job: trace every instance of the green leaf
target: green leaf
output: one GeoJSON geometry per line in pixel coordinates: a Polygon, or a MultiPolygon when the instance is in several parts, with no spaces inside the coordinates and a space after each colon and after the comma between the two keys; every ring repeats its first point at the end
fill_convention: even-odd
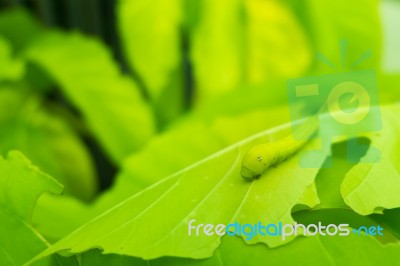
{"type": "Polygon", "coordinates": [[[22,51],[34,40],[40,37],[44,32],[44,28],[33,18],[29,12],[24,9],[20,8],[14,8],[0,12],[0,35],[2,36],[10,42],[15,52],[18,53],[22,51]]]}
{"type": "Polygon", "coordinates": [[[17,81],[22,78],[23,75],[25,70],[25,66],[23,62],[18,59],[13,58],[12,50],[10,46],[6,41],[6,40],[1,37],[0,40],[0,82],[7,81],[17,81]]]}
{"type": "Polygon", "coordinates": [[[276,108],[272,109],[257,110],[246,112],[240,115],[223,115],[213,118],[189,117],[184,121],[162,134],[153,139],[142,151],[127,158],[123,165],[123,169],[120,174],[117,182],[125,180],[133,185],[129,186],[124,181],[124,187],[132,189],[130,193],[137,192],[146,187],[153,184],[170,175],[203,159],[224,148],[259,132],[286,122],[289,118],[288,110],[284,108],[276,108]],[[157,162],[158,167],[151,167],[153,162],[157,162]],[[178,153],[181,156],[173,156],[178,153]],[[163,153],[157,152],[161,149],[163,153]],[[243,127],[244,123],[247,127],[243,127]]]}
{"type": "Polygon", "coordinates": [[[111,57],[110,52],[100,43],[96,40],[84,37],[79,34],[72,34],[68,35],[53,33],[37,42],[27,51],[26,56],[29,61],[35,63],[51,75],[60,85],[63,91],[84,116],[92,131],[115,162],[119,162],[126,156],[141,148],[155,132],[154,119],[149,107],[143,100],[135,84],[126,77],[122,76],[111,57]]]}
{"type": "Polygon", "coordinates": [[[398,137],[400,130],[400,122],[398,118],[398,113],[400,109],[398,105],[395,105],[390,108],[383,108],[383,112],[382,116],[383,122],[383,129],[381,132],[368,134],[367,136],[371,141],[369,149],[364,157],[372,157],[376,152],[376,148],[380,153],[380,161],[376,163],[361,163],[352,168],[346,175],[341,186],[341,193],[345,202],[354,210],[359,213],[365,215],[375,213],[381,213],[383,209],[400,208],[400,198],[398,194],[400,190],[400,158],[398,154],[400,147],[400,143],[398,137]]]}
{"type": "MultiPolygon", "coordinates": [[[[130,255],[149,259],[167,255],[197,258],[209,258],[220,243],[220,236],[200,236],[194,239],[187,234],[187,222],[193,219],[199,222],[227,224],[234,221],[241,223],[256,223],[261,219],[266,219],[272,223],[281,221],[285,223],[292,223],[291,209],[297,204],[313,182],[318,170],[301,168],[296,155],[280,165],[265,172],[258,181],[246,182],[240,175],[241,159],[244,153],[254,145],[278,138],[289,133],[291,129],[287,126],[263,133],[232,146],[169,177],[128,199],[61,240],[36,258],[40,258],[61,250],[71,253],[79,253],[95,247],[101,247],[105,252],[130,255]],[[153,217],[162,217],[162,223],[157,219],[153,217]],[[171,210],[171,205],[180,207],[171,210]]],[[[285,243],[272,237],[260,238],[255,237],[250,243],[262,242],[274,247],[285,243]]],[[[315,148],[319,145],[315,142],[311,142],[308,148],[315,148]]],[[[321,158],[320,165],[325,158],[321,158]]]]}
{"type": "MultiPolygon", "coordinates": [[[[118,266],[122,265],[181,266],[190,265],[194,266],[237,265],[333,265],[351,265],[361,263],[365,265],[376,265],[382,263],[395,265],[400,262],[398,238],[394,238],[390,227],[386,226],[382,221],[396,221],[395,212],[387,215],[379,215],[380,225],[384,224],[384,237],[359,236],[352,234],[348,236],[323,236],[303,237],[299,238],[287,245],[276,249],[269,248],[264,245],[246,245],[243,240],[237,237],[224,236],[219,247],[211,258],[199,260],[173,257],[164,257],[151,260],[143,260],[138,258],[114,254],[102,254],[100,250],[93,250],[86,252],[81,255],[82,266],[91,265],[103,265],[118,266]],[[307,250],[307,256],[304,255],[304,250],[307,250]],[[391,240],[392,243],[388,244],[387,240],[391,240]]],[[[311,223],[334,224],[349,224],[353,229],[362,226],[377,226],[376,217],[358,215],[350,210],[330,209],[332,210],[304,211],[292,213],[297,222],[307,225],[311,223]]]]}
{"type": "Polygon", "coordinates": [[[276,81],[298,76],[305,73],[310,68],[311,56],[310,46],[304,30],[286,5],[283,5],[281,1],[260,1],[256,0],[240,1],[219,1],[203,0],[192,4],[199,5],[198,18],[191,27],[191,55],[197,92],[196,96],[201,103],[235,90],[245,86],[249,91],[254,86],[263,86],[264,90],[275,91],[268,96],[280,99],[279,104],[285,97],[285,90],[279,90],[274,86],[276,81]]]}
{"type": "MultiPolygon", "coordinates": [[[[21,8],[12,8],[4,11],[0,13],[0,35],[11,44],[13,54],[18,56],[33,42],[41,37],[47,32],[43,26],[26,10],[21,8]],[[9,26],[13,24],[13,28],[9,26]]],[[[4,71],[5,70],[14,69],[15,72],[21,72],[15,70],[20,68],[25,71],[24,81],[25,79],[33,89],[48,90],[52,84],[48,76],[35,66],[31,64],[22,65],[21,61],[17,61],[12,64],[8,63],[6,68],[0,68],[4,71]],[[21,68],[23,65],[24,69],[21,68]]],[[[18,75],[18,78],[13,79],[16,81],[22,79],[22,75],[18,75]]]]}
{"type": "MultiPolygon", "coordinates": [[[[199,223],[227,224],[231,222],[248,223],[252,224],[264,220],[274,223],[290,223],[294,221],[291,215],[292,210],[296,208],[298,204],[303,204],[313,207],[318,201],[313,183],[319,169],[309,169],[299,168],[297,155],[275,168],[270,169],[261,176],[260,180],[249,183],[243,181],[240,176],[240,159],[244,152],[258,143],[281,138],[288,133],[289,128],[281,127],[256,136],[224,150],[184,170],[161,181],[121,203],[96,219],[85,225],[44,252],[41,256],[48,255],[56,251],[65,250],[70,253],[80,253],[95,246],[101,248],[108,253],[124,254],[149,259],[161,256],[175,256],[197,258],[205,258],[210,256],[220,244],[220,240],[218,236],[191,238],[187,235],[187,223],[194,218],[199,223]],[[99,240],[91,238],[84,242],[92,232],[100,232],[99,240]],[[163,223],[153,219],[156,215],[163,217],[163,223]],[[171,212],[170,206],[180,206],[171,212]],[[184,243],[178,246],[171,243],[184,243]]],[[[267,237],[261,239],[256,237],[247,243],[263,242],[272,247],[279,246],[285,242],[267,237]]],[[[395,115],[395,107],[384,107],[383,112],[384,118],[388,114],[395,115]]],[[[309,146],[318,145],[314,142],[309,142],[309,146]]],[[[333,205],[338,203],[334,202],[327,202],[333,205]]],[[[339,201],[339,207],[343,206],[339,201]]]]}
{"type": "Polygon", "coordinates": [[[189,117],[169,130],[157,136],[139,152],[130,156],[123,162],[121,171],[118,175],[112,188],[103,194],[90,206],[84,205],[73,198],[64,195],[60,197],[52,197],[47,200],[39,201],[36,212],[40,212],[39,216],[43,217],[40,221],[40,225],[55,239],[59,239],[100,214],[136,193],[172,174],[199,161],[208,156],[253,134],[283,123],[289,119],[289,111],[285,108],[280,108],[261,110],[256,110],[238,115],[234,111],[231,115],[225,114],[212,119],[207,115],[204,119],[201,114],[193,115],[198,118],[189,117]],[[51,214],[52,220],[44,219],[45,212],[51,214]],[[53,224],[57,221],[61,221],[57,227],[53,224]],[[157,167],[153,166],[157,161],[157,167]],[[65,225],[62,221],[68,221],[65,225]],[[246,123],[246,127],[241,126],[246,123]]]}
{"type": "Polygon", "coordinates": [[[399,101],[400,99],[400,90],[396,89],[400,87],[400,74],[385,74],[381,73],[378,77],[379,91],[379,98],[381,103],[395,103],[399,101]]]}
{"type": "MultiPolygon", "coordinates": [[[[247,21],[246,26],[247,48],[245,60],[247,65],[245,76],[248,84],[253,85],[265,84],[271,80],[292,78],[300,76],[308,71],[311,63],[311,48],[304,30],[299,22],[289,8],[280,1],[270,1],[246,0],[244,3],[247,21]]],[[[274,94],[279,93],[274,90],[274,94]]]]}
{"type": "Polygon", "coordinates": [[[288,245],[282,247],[278,249],[270,249],[264,245],[260,244],[256,245],[247,245],[240,239],[236,237],[224,237],[220,247],[211,258],[203,260],[198,260],[170,257],[165,257],[149,261],[141,260],[137,258],[112,254],[101,254],[99,250],[87,252],[82,255],[82,266],[96,265],[101,266],[121,266],[125,265],[150,266],[221,266],[227,265],[232,266],[250,265],[255,266],[274,265],[278,266],[283,265],[371,265],[397,265],[400,261],[399,250],[400,252],[400,246],[395,244],[383,245],[372,237],[360,236],[351,235],[347,237],[315,237],[301,238],[288,245]]]}
{"type": "MultiPolygon", "coordinates": [[[[348,144],[346,140],[341,142],[335,143],[332,147],[332,166],[330,167],[322,168],[319,172],[316,178],[315,183],[319,198],[321,202],[316,208],[319,209],[341,208],[346,209],[351,209],[344,201],[340,192],[340,188],[344,178],[350,169],[355,166],[358,162],[352,162],[348,160],[347,148],[348,144]]],[[[354,157],[360,159],[364,156],[369,146],[367,146],[358,154],[353,154],[354,157]]],[[[363,142],[363,139],[359,138],[358,141],[363,142]]]]}
{"type": "Polygon", "coordinates": [[[182,21],[182,5],[181,0],[159,0],[155,2],[144,0],[136,0],[134,1],[124,0],[118,2],[118,23],[125,50],[127,53],[127,58],[133,69],[143,81],[152,99],[156,101],[171,82],[174,74],[181,65],[181,34],[180,29],[182,21]]]}
{"type": "MultiPolygon", "coordinates": [[[[296,221],[307,226],[310,224],[316,224],[320,223],[324,225],[333,224],[337,225],[342,224],[348,224],[350,228],[355,228],[357,229],[363,226],[368,228],[372,226],[379,226],[383,228],[383,235],[377,234],[374,238],[383,244],[394,243],[398,245],[400,243],[395,231],[384,223],[372,216],[363,216],[358,214],[349,208],[345,209],[332,207],[329,209],[321,209],[323,210],[314,209],[310,210],[310,209],[297,212],[293,212],[293,216],[296,221]]],[[[386,219],[385,215],[380,215],[383,217],[382,221],[386,219]]],[[[366,236],[364,232],[362,236],[366,236]]],[[[360,239],[361,242],[364,239],[360,239]]]]}
{"type": "MultiPolygon", "coordinates": [[[[67,123],[66,123],[58,116],[54,116],[44,113],[41,117],[39,113],[35,119],[42,119],[43,124],[39,128],[39,130],[43,130],[49,146],[49,155],[54,157],[59,172],[68,193],[75,196],[79,199],[87,202],[92,200],[98,192],[98,182],[96,173],[94,163],[87,148],[83,142],[67,123]]],[[[39,146],[40,142],[35,145],[39,146]]]]}
{"type": "Polygon", "coordinates": [[[27,155],[32,161],[36,165],[53,176],[56,176],[58,180],[66,186],[66,192],[84,200],[91,200],[97,191],[97,182],[92,161],[85,146],[73,130],[61,118],[53,109],[51,115],[49,110],[45,110],[42,105],[40,99],[31,94],[27,89],[18,86],[4,85],[0,85],[0,154],[7,154],[8,151],[16,149],[21,151],[27,155]]]}
{"type": "Polygon", "coordinates": [[[229,1],[229,0],[218,1],[208,0],[203,0],[198,3],[193,3],[199,6],[197,12],[201,13],[196,24],[192,26],[190,37],[191,48],[190,53],[193,65],[194,75],[197,92],[196,98],[199,98],[199,102],[233,90],[242,84],[244,67],[243,64],[244,46],[243,39],[243,25],[244,19],[242,15],[242,4],[240,0],[229,1]]]}
{"type": "MultiPolygon", "coordinates": [[[[42,173],[35,167],[19,152],[10,152],[5,160],[0,156],[0,237],[2,240],[0,246],[0,265],[21,265],[30,259],[49,245],[31,225],[31,217],[37,199],[42,193],[47,192],[60,194],[62,191],[62,186],[48,175],[42,173]],[[23,248],[20,246],[23,242],[23,248]]],[[[65,260],[57,256],[52,256],[41,261],[36,265],[77,265],[73,258],[65,260]]]]}
{"type": "Polygon", "coordinates": [[[83,224],[89,221],[93,218],[93,212],[89,205],[83,202],[76,197],[66,194],[61,195],[43,194],[38,200],[32,218],[35,227],[49,242],[53,243],[72,232],[83,224]]]}
{"type": "MultiPolygon", "coordinates": [[[[278,111],[278,115],[272,115],[269,117],[258,123],[265,123],[267,128],[269,121],[276,119],[278,120],[284,118],[279,122],[284,123],[290,121],[289,116],[281,114],[281,109],[288,108],[287,104],[283,105],[281,103],[287,100],[287,95],[279,93],[271,93],[270,90],[279,91],[286,91],[286,82],[282,80],[278,81],[271,82],[269,86],[247,86],[241,87],[236,90],[224,94],[208,101],[204,105],[197,107],[193,115],[195,115],[194,119],[202,119],[211,120],[220,116],[225,117],[241,116],[247,113],[259,110],[266,110],[268,109],[278,111]]],[[[263,129],[258,130],[262,131],[263,129]]]]}
{"type": "Polygon", "coordinates": [[[400,225],[398,222],[400,219],[400,210],[398,207],[397,209],[385,210],[384,209],[383,215],[381,214],[374,214],[370,216],[373,220],[374,219],[377,223],[382,224],[392,232],[397,238],[398,239],[400,239],[400,225]]]}
{"type": "MultiPolygon", "coordinates": [[[[301,7],[302,16],[306,22],[311,34],[314,45],[316,51],[323,54],[328,60],[334,64],[337,70],[342,69],[355,69],[360,68],[365,69],[366,67],[377,68],[380,66],[382,41],[381,32],[381,25],[379,11],[379,1],[371,0],[357,0],[349,2],[345,0],[332,1],[304,0],[305,6],[301,7]],[[347,41],[347,48],[338,46],[341,41],[347,41]],[[367,57],[372,54],[373,59],[367,57]],[[366,62],[359,59],[368,59],[366,62]]],[[[317,71],[331,73],[335,71],[322,61],[317,62],[317,71]]]]}
{"type": "Polygon", "coordinates": [[[157,118],[158,126],[159,130],[162,131],[168,126],[175,121],[179,119],[181,115],[183,115],[184,111],[187,111],[189,105],[188,100],[187,94],[184,87],[185,83],[182,77],[183,71],[179,69],[172,74],[171,81],[168,85],[162,92],[158,99],[155,100],[153,104],[155,113],[157,118]]]}

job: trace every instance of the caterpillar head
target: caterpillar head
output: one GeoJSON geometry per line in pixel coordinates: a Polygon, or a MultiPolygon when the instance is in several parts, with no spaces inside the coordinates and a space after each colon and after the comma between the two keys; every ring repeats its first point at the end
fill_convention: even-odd
{"type": "Polygon", "coordinates": [[[248,151],[243,158],[241,168],[241,176],[248,180],[253,180],[259,178],[262,173],[269,167],[273,164],[276,153],[269,144],[263,144],[255,147],[248,151]]]}

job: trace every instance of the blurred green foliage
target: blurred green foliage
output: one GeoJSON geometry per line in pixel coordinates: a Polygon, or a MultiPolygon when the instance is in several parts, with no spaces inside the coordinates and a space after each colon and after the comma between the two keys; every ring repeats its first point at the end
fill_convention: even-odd
{"type": "MultiPolygon", "coordinates": [[[[40,172],[3,172],[0,177],[1,184],[14,186],[10,191],[0,191],[0,200],[6,195],[32,207],[33,217],[22,216],[25,230],[10,234],[3,230],[6,241],[0,244],[0,251],[19,248],[23,254],[16,264],[23,263],[48,246],[40,234],[51,242],[55,242],[109,209],[111,213],[121,210],[113,207],[134,195],[147,192],[155,202],[159,197],[153,189],[160,189],[159,194],[170,188],[167,177],[186,167],[197,164],[204,158],[253,135],[289,121],[285,83],[287,79],[362,69],[372,69],[378,74],[381,103],[393,103],[399,100],[400,73],[384,73],[382,66],[382,55],[386,45],[383,41],[380,8],[381,2],[376,0],[333,1],[299,0],[120,0],[115,8],[117,30],[123,53],[114,52],[99,39],[82,33],[46,26],[25,9],[11,9],[0,12],[0,153],[4,157],[12,150],[19,150],[44,172],[48,173],[65,186],[65,196],[43,194],[36,200],[46,187],[31,197],[33,187],[49,182],[57,182],[40,172]],[[115,178],[114,185],[104,192],[104,178],[109,183],[115,178]],[[18,246],[12,241],[13,236],[27,240],[18,246]],[[344,39],[347,43],[346,54],[340,44],[344,39]],[[116,175],[106,169],[115,168],[119,171],[116,175]],[[27,247],[36,241],[36,250],[27,247]]],[[[398,249],[398,245],[382,246],[374,237],[359,241],[352,239],[300,239],[277,250],[261,245],[251,246],[236,238],[223,238],[220,246],[208,247],[209,251],[217,248],[213,256],[205,260],[166,258],[149,261],[117,255],[105,256],[93,251],[82,254],[82,265],[92,265],[107,261],[112,265],[151,263],[157,265],[219,265],[221,260],[230,265],[241,265],[244,256],[250,265],[262,265],[266,262],[278,263],[285,253],[285,263],[300,262],[314,264],[322,261],[339,264],[346,261],[390,263],[398,249]],[[364,247],[353,254],[345,249],[360,244],[364,247]],[[315,248],[314,257],[303,255],[305,248],[315,248]],[[380,259],[356,260],[369,255],[380,259]]],[[[313,210],[311,216],[291,209],[298,201],[292,202],[287,215],[301,221],[316,216],[331,222],[335,216],[360,222],[365,218],[386,224],[397,242],[400,234],[395,222],[400,217],[399,207],[393,196],[394,182],[386,177],[369,205],[394,208],[380,216],[362,208],[365,197],[375,192],[362,189],[356,201],[344,201],[339,187],[349,174],[351,166],[338,163],[341,173],[333,184],[322,178],[336,173],[323,171],[311,177],[316,179],[315,190],[303,192],[316,201],[319,195],[325,209],[332,209],[331,214],[313,210]],[[346,207],[349,212],[335,212],[346,207]]],[[[137,197],[124,202],[126,218],[98,223],[101,228],[130,219],[129,210],[135,211],[152,204],[152,200],[142,201],[137,197]]],[[[14,169],[12,156],[2,160],[0,167],[14,169]]],[[[19,211],[7,199],[0,204],[7,207],[7,214],[19,211]]],[[[387,149],[390,165],[397,161],[397,151],[387,149]]],[[[392,148],[398,143],[395,130],[388,130],[392,148]]],[[[171,203],[164,208],[173,214],[183,206],[171,203]]],[[[73,265],[72,261],[47,262],[43,265],[73,265]]],[[[152,226],[163,231],[162,225],[154,219],[152,226]]],[[[396,167],[390,176],[396,180],[399,172],[396,167]]],[[[101,230],[85,233],[88,239],[101,230]]],[[[16,253],[8,252],[9,259],[16,259],[16,253]]],[[[371,183],[372,174],[361,177],[371,183]]],[[[187,191],[201,189],[188,184],[187,191]]],[[[171,198],[186,197],[182,191],[171,198]]],[[[219,166],[201,171],[215,172],[219,166]]],[[[160,249],[154,254],[169,255],[160,249]]],[[[218,163],[229,165],[234,163],[228,160],[218,163]]],[[[127,254],[112,247],[114,253],[127,254]]],[[[0,227],[7,226],[4,218],[0,227]]],[[[69,7],[78,6],[75,0],[69,7]]],[[[23,165],[31,165],[22,158],[23,165]]],[[[274,207],[282,211],[278,202],[274,207]]],[[[106,22],[110,17],[99,17],[106,22]]],[[[104,244],[112,245],[115,239],[104,244]]]]}

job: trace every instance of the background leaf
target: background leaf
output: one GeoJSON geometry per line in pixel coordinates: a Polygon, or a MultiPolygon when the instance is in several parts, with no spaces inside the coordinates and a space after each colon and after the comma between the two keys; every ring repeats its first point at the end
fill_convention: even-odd
{"type": "Polygon", "coordinates": [[[123,0],[118,3],[118,9],[119,29],[124,42],[124,46],[130,65],[143,81],[150,96],[153,100],[159,98],[162,93],[170,83],[174,72],[181,67],[182,58],[180,50],[181,42],[182,6],[181,0],[163,0],[151,1],[141,0],[137,1],[123,0]]]}
{"type": "Polygon", "coordinates": [[[244,21],[242,5],[240,0],[229,1],[225,0],[221,1],[203,0],[199,3],[195,3],[199,14],[196,22],[191,26],[190,41],[192,45],[190,52],[191,60],[194,67],[194,76],[196,87],[196,99],[201,102],[233,90],[242,84],[244,65],[243,67],[244,43],[242,39],[244,35],[244,21]]]}
{"type": "Polygon", "coordinates": [[[18,53],[24,50],[32,41],[41,37],[44,32],[44,27],[39,24],[31,15],[29,12],[24,9],[20,8],[16,8],[14,9],[8,10],[1,12],[0,17],[0,32],[2,36],[10,42],[14,51],[18,53]],[[10,27],[10,25],[14,25],[14,27],[10,27]]]}
{"type": "MultiPolygon", "coordinates": [[[[8,151],[16,149],[23,152],[37,165],[48,173],[55,177],[66,186],[66,192],[84,200],[88,200],[92,199],[97,191],[97,182],[92,161],[85,146],[72,129],[62,118],[59,111],[48,107],[43,99],[37,94],[31,91],[27,84],[18,80],[23,78],[23,73],[19,73],[16,81],[9,80],[10,76],[6,77],[0,85],[0,153],[4,155],[8,153],[8,151]],[[71,169],[71,165],[76,166],[71,169]]],[[[22,63],[9,58],[11,51],[6,49],[1,52],[6,52],[0,59],[0,64],[4,64],[8,66],[7,71],[12,71],[15,62],[22,63]]]]}
{"type": "MultiPolygon", "coordinates": [[[[247,67],[245,73],[246,80],[248,84],[253,85],[270,84],[270,81],[297,77],[305,73],[309,70],[311,61],[311,49],[308,38],[304,29],[288,6],[282,3],[284,1],[276,1],[244,0],[244,4],[246,15],[246,35],[247,39],[245,61],[247,67]]],[[[279,91],[274,89],[274,94],[285,94],[285,90],[279,91]]],[[[273,86],[264,88],[272,90],[273,86]]]]}
{"type": "Polygon", "coordinates": [[[13,58],[13,53],[12,49],[8,43],[4,39],[0,38],[0,81],[4,82],[5,81],[15,81],[21,79],[24,73],[24,68],[25,66],[23,62],[17,59],[13,58]]]}
{"type": "MultiPolygon", "coordinates": [[[[379,69],[380,64],[382,43],[380,38],[381,34],[381,24],[379,14],[379,1],[371,0],[358,0],[350,2],[344,0],[334,1],[304,0],[304,6],[298,8],[301,13],[303,18],[312,37],[314,49],[321,54],[334,64],[337,70],[344,69],[374,68],[379,69]],[[347,42],[347,47],[345,51],[339,46],[342,41],[347,42]],[[369,59],[362,62],[358,59],[369,59]],[[372,54],[372,58],[367,57],[372,54]]],[[[334,70],[322,61],[316,61],[316,71],[323,73],[330,73],[334,70]]]]}
{"type": "Polygon", "coordinates": [[[92,131],[115,162],[122,160],[126,156],[142,147],[154,133],[154,120],[150,108],[143,100],[134,83],[126,77],[122,76],[112,60],[109,52],[98,42],[92,39],[86,38],[78,34],[66,35],[58,34],[51,34],[39,41],[26,52],[26,57],[49,73],[60,85],[64,92],[84,116],[92,131]]]}
{"type": "MultiPolygon", "coordinates": [[[[0,229],[0,237],[2,240],[0,246],[0,264],[5,265],[21,265],[48,246],[48,243],[36,231],[31,224],[31,215],[37,199],[43,192],[61,193],[63,187],[49,176],[45,175],[35,167],[19,152],[10,152],[5,160],[0,156],[0,219],[2,222],[0,229]],[[23,242],[23,247],[20,246],[23,242]]],[[[77,265],[77,261],[72,257],[69,259],[64,259],[57,256],[52,256],[41,261],[38,265],[77,265]]]]}
{"type": "Polygon", "coordinates": [[[361,163],[352,168],[345,177],[341,186],[341,193],[345,201],[349,206],[360,214],[367,215],[376,212],[380,213],[383,209],[400,208],[400,199],[397,192],[400,191],[400,184],[399,165],[400,159],[397,152],[400,147],[397,137],[400,130],[400,122],[397,116],[399,109],[397,104],[390,109],[386,109],[382,117],[384,125],[381,132],[370,135],[371,143],[369,150],[364,157],[373,155],[377,148],[380,154],[380,162],[369,164],[365,163],[361,163]]]}

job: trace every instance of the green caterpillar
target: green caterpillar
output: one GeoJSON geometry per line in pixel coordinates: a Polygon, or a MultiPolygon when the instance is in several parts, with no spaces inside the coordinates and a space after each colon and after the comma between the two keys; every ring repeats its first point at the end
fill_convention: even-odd
{"type": "Polygon", "coordinates": [[[241,169],[241,173],[242,177],[248,180],[258,179],[262,173],[267,169],[272,166],[276,165],[287,159],[296,153],[307,141],[294,141],[291,137],[287,137],[284,139],[276,142],[272,142],[258,145],[249,150],[245,155],[243,159],[241,169]]]}
{"type": "Polygon", "coordinates": [[[289,158],[299,151],[317,131],[318,125],[317,120],[319,116],[315,115],[305,122],[298,130],[298,136],[302,136],[300,141],[294,140],[292,136],[285,137],[284,139],[274,142],[270,142],[258,145],[248,151],[243,158],[241,168],[241,176],[248,180],[258,179],[263,172],[270,167],[276,165],[289,158]]]}
{"type": "MultiPolygon", "coordinates": [[[[298,127],[297,135],[301,141],[296,141],[290,136],[278,141],[262,144],[254,147],[246,153],[242,161],[241,172],[242,177],[248,180],[258,179],[264,171],[270,167],[276,165],[292,156],[299,151],[318,130],[318,122],[320,115],[322,115],[327,107],[331,116],[340,110],[343,113],[339,106],[339,100],[342,95],[348,93],[352,93],[353,96],[350,103],[359,98],[363,106],[370,106],[369,94],[364,92],[364,88],[357,83],[349,82],[343,82],[336,86],[329,95],[327,100],[320,108],[316,114],[304,121],[302,125],[298,127]]],[[[354,124],[354,117],[358,118],[357,122],[365,117],[362,116],[353,116],[349,121],[348,117],[349,113],[346,113],[345,120],[339,120],[335,115],[335,119],[343,124],[354,124]]]]}

